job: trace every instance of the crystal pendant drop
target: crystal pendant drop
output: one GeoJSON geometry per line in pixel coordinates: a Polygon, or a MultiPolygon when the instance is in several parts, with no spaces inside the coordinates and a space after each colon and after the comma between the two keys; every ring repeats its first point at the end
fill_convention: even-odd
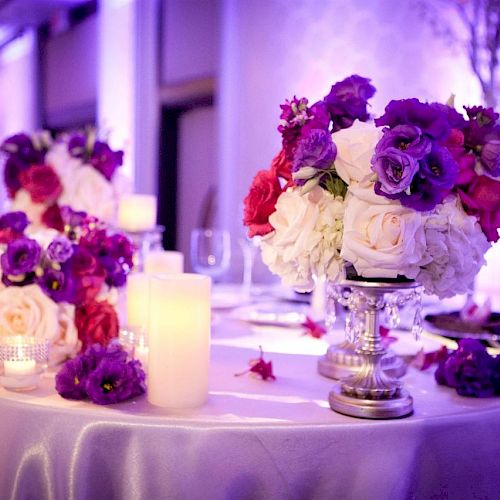
{"type": "Polygon", "coordinates": [[[336,320],[337,316],[336,315],[336,308],[335,299],[331,296],[329,296],[327,300],[327,312],[325,320],[325,325],[328,331],[331,331],[334,327],[336,320]]]}
{"type": "Polygon", "coordinates": [[[390,300],[387,304],[385,308],[385,312],[387,321],[390,328],[396,328],[399,326],[400,322],[399,309],[397,303],[397,299],[392,296],[390,300]]]}
{"type": "Polygon", "coordinates": [[[346,316],[345,325],[345,333],[346,339],[347,341],[352,343],[354,340],[355,335],[354,332],[356,321],[354,312],[350,311],[348,315],[346,316]]]}
{"type": "Polygon", "coordinates": [[[422,304],[417,304],[413,323],[412,328],[412,333],[416,341],[420,340],[423,328],[422,324],[421,305],[422,304]]]}

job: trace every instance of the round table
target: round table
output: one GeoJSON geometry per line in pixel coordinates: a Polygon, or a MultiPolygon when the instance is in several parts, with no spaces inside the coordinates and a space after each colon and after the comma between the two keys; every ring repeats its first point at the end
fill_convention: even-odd
{"type": "Polygon", "coordinates": [[[327,398],[333,382],[316,373],[317,353],[324,351],[325,342],[301,335],[297,329],[251,327],[243,322],[219,316],[213,334],[209,400],[203,408],[176,413],[151,406],[144,397],[112,406],[100,407],[89,403],[64,400],[54,391],[54,374],[46,373],[39,388],[32,392],[18,393],[0,389],[0,497],[20,499],[161,499],[344,499],[499,498],[498,461],[500,454],[500,400],[494,398],[481,400],[460,397],[451,389],[435,385],[432,373],[409,368],[403,382],[414,398],[415,413],[406,419],[376,421],[357,419],[334,413],[329,409],[327,398]],[[277,381],[263,381],[247,375],[235,377],[235,373],[244,371],[250,358],[257,357],[260,343],[265,351],[265,359],[273,362],[277,381]]]}

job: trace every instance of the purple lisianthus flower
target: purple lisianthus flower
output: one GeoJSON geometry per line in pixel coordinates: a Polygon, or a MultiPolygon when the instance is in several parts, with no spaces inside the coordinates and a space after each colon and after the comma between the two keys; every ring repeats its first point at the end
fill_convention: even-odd
{"type": "Polygon", "coordinates": [[[389,147],[375,154],[372,160],[372,170],[377,173],[379,190],[384,193],[393,195],[407,190],[411,183],[415,174],[418,170],[419,166],[418,162],[414,157],[399,149],[394,147],[389,147]]]}
{"type": "Polygon", "coordinates": [[[57,374],[55,379],[56,383],[56,390],[63,398],[77,400],[84,400],[87,396],[86,384],[89,371],[88,366],[82,356],[77,356],[76,358],[66,361],[60,370],[57,374]]]}
{"type": "Polygon", "coordinates": [[[104,241],[103,248],[105,254],[110,256],[118,262],[128,267],[129,269],[133,267],[133,259],[135,251],[134,244],[125,235],[117,233],[110,236],[104,241]]]}
{"type": "Polygon", "coordinates": [[[447,148],[434,144],[431,153],[421,161],[421,167],[420,172],[427,182],[436,188],[443,191],[447,194],[454,186],[459,172],[459,168],[456,162],[451,155],[447,148]]]}
{"type": "Polygon", "coordinates": [[[440,384],[455,388],[460,395],[476,397],[488,397],[495,395],[495,387],[494,382],[496,374],[496,360],[487,353],[486,349],[479,341],[472,339],[464,339],[459,342],[458,349],[441,362],[435,374],[436,381],[440,384]]]}
{"type": "Polygon", "coordinates": [[[0,230],[6,229],[10,229],[16,233],[20,234],[24,232],[29,223],[27,216],[24,212],[18,211],[13,211],[0,216],[0,230]]]}
{"type": "Polygon", "coordinates": [[[138,376],[138,367],[137,362],[131,362],[125,363],[105,358],[99,364],[96,369],[89,374],[86,384],[86,388],[88,396],[94,403],[104,405],[120,402],[143,393],[142,381],[138,376]]]}
{"type": "Polygon", "coordinates": [[[44,292],[57,303],[64,302],[72,303],[75,291],[74,281],[70,274],[61,270],[51,269],[46,269],[40,277],[37,277],[37,282],[44,292]]]}
{"type": "Polygon", "coordinates": [[[500,114],[496,113],[492,107],[486,108],[482,106],[475,106],[469,107],[463,106],[470,120],[477,120],[481,126],[490,125],[494,125],[499,118],[500,114]]]}
{"type": "Polygon", "coordinates": [[[40,260],[41,248],[37,241],[26,237],[21,237],[9,243],[6,250],[2,255],[0,259],[3,273],[6,275],[18,276],[29,273],[34,271],[40,260]]]}
{"type": "Polygon", "coordinates": [[[432,144],[428,137],[422,134],[421,130],[417,127],[413,125],[408,125],[398,125],[391,129],[387,128],[383,129],[384,134],[376,146],[375,153],[380,153],[389,148],[396,148],[411,156],[417,160],[421,159],[431,151],[432,144]]]}
{"type": "Polygon", "coordinates": [[[482,165],[487,173],[493,177],[500,177],[500,138],[493,138],[495,139],[488,140],[481,150],[480,159],[482,165]]]}
{"type": "MultiPolygon", "coordinates": [[[[303,169],[307,168],[311,169],[312,174],[307,176],[307,178],[315,177],[317,170],[324,170],[331,167],[336,157],[336,147],[332,140],[331,134],[325,130],[313,129],[298,142],[294,156],[294,160],[292,164],[292,172],[296,173],[303,169]]],[[[305,178],[301,178],[300,181],[305,181],[305,178]]]]}
{"type": "Polygon", "coordinates": [[[413,177],[409,190],[392,194],[384,192],[380,181],[376,182],[375,187],[375,192],[390,199],[399,199],[402,205],[419,211],[427,211],[431,210],[445,198],[454,186],[459,172],[459,167],[447,149],[435,143],[430,154],[423,159],[419,161],[419,168],[413,177]]]}
{"type": "Polygon", "coordinates": [[[448,105],[434,102],[429,105],[443,113],[446,117],[451,128],[460,130],[466,125],[466,121],[462,115],[456,111],[456,109],[448,105]]]}
{"type": "Polygon", "coordinates": [[[110,182],[117,168],[123,164],[123,151],[112,151],[107,143],[96,141],[94,145],[93,151],[89,162],[110,182]]]}
{"type": "Polygon", "coordinates": [[[34,164],[40,164],[44,163],[45,149],[37,149],[29,135],[22,133],[10,137],[4,141],[0,147],[0,150],[6,153],[11,157],[14,157],[18,159],[20,163],[27,167],[28,166],[34,164]]]}
{"type": "Polygon", "coordinates": [[[4,170],[4,181],[8,191],[11,198],[13,198],[15,194],[21,187],[20,176],[21,172],[28,169],[29,165],[25,164],[16,157],[8,157],[5,163],[4,170]]]}
{"type": "Polygon", "coordinates": [[[68,150],[69,154],[73,157],[81,159],[85,157],[87,140],[84,134],[75,134],[71,136],[68,142],[68,150]]]}
{"type": "Polygon", "coordinates": [[[127,273],[123,266],[119,264],[116,260],[109,256],[104,256],[99,258],[99,260],[106,273],[105,281],[108,286],[115,287],[119,288],[126,284],[127,277],[127,273]]]}
{"type": "Polygon", "coordinates": [[[375,94],[376,90],[374,86],[370,84],[370,79],[365,78],[358,75],[353,75],[332,86],[330,92],[324,99],[326,105],[333,123],[332,133],[341,129],[348,128],[353,124],[354,120],[358,119],[363,122],[369,120],[369,115],[367,111],[367,101],[375,94]]]}
{"type": "Polygon", "coordinates": [[[324,101],[318,101],[309,108],[308,111],[309,118],[303,126],[301,132],[302,136],[307,135],[310,130],[317,129],[328,131],[330,122],[330,118],[326,104],[324,101]]]}
{"type": "Polygon", "coordinates": [[[63,236],[57,236],[49,245],[47,249],[47,254],[48,258],[59,263],[64,263],[72,256],[74,251],[72,242],[67,237],[63,236]]]}
{"type": "Polygon", "coordinates": [[[112,342],[106,347],[100,344],[93,344],[86,349],[85,353],[81,355],[85,362],[89,370],[94,370],[99,365],[102,360],[107,359],[116,362],[125,363],[127,358],[127,353],[120,344],[114,343],[112,342]]]}
{"type": "Polygon", "coordinates": [[[423,133],[436,140],[444,140],[449,134],[451,130],[447,115],[443,110],[430,104],[421,102],[415,98],[410,99],[393,100],[386,106],[384,115],[374,120],[377,126],[388,126],[393,128],[398,125],[411,124],[418,127],[423,133]]]}

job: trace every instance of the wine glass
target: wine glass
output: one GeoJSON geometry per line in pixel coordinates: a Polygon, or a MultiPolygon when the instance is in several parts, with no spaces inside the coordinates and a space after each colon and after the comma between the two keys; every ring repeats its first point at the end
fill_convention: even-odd
{"type": "Polygon", "coordinates": [[[194,270],[198,273],[210,276],[214,281],[222,276],[229,268],[231,252],[230,234],[227,230],[210,228],[209,229],[197,228],[192,231],[191,236],[191,263],[194,270]]]}
{"type": "Polygon", "coordinates": [[[255,257],[259,247],[260,237],[249,238],[246,234],[242,234],[238,240],[243,256],[243,274],[242,289],[245,296],[249,298],[252,296],[253,276],[253,270],[255,257]]]}

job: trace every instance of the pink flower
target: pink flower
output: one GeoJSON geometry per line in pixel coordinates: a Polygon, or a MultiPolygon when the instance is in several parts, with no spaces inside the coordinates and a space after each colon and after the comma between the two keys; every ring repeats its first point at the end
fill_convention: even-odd
{"type": "Polygon", "coordinates": [[[263,358],[263,350],[261,346],[259,346],[260,352],[259,358],[253,359],[249,361],[250,368],[242,373],[235,374],[235,376],[240,376],[250,372],[255,374],[259,376],[264,380],[276,380],[274,373],[273,375],[272,361],[266,362],[263,358]]]}
{"type": "Polygon", "coordinates": [[[305,321],[302,325],[306,330],[305,334],[319,339],[326,334],[326,330],[319,322],[315,322],[311,317],[307,316],[305,321]]]}
{"type": "Polygon", "coordinates": [[[276,203],[282,191],[277,177],[272,171],[262,170],[255,175],[250,190],[244,201],[244,223],[249,229],[249,237],[265,235],[273,231],[273,227],[269,222],[269,217],[275,210],[276,203]]]}
{"type": "Polygon", "coordinates": [[[467,213],[471,215],[475,215],[478,218],[481,228],[489,241],[494,242],[499,240],[498,228],[500,228],[500,181],[484,176],[477,176],[475,180],[468,186],[463,187],[459,189],[459,195],[467,213]]]}
{"type": "Polygon", "coordinates": [[[54,202],[62,194],[63,188],[59,178],[53,168],[48,165],[32,165],[27,169],[20,173],[20,181],[23,188],[28,191],[33,202],[38,203],[54,202]]]}
{"type": "Polygon", "coordinates": [[[290,161],[286,158],[285,151],[282,149],[274,158],[271,165],[271,172],[273,172],[276,177],[279,177],[289,181],[292,179],[292,175],[291,170],[292,166],[290,161]]]}
{"type": "Polygon", "coordinates": [[[113,306],[106,301],[96,302],[98,301],[92,301],[81,306],[76,309],[75,318],[75,324],[78,331],[78,336],[82,343],[82,351],[92,344],[98,343],[106,347],[112,339],[118,336],[119,325],[117,315],[113,306]]]}

